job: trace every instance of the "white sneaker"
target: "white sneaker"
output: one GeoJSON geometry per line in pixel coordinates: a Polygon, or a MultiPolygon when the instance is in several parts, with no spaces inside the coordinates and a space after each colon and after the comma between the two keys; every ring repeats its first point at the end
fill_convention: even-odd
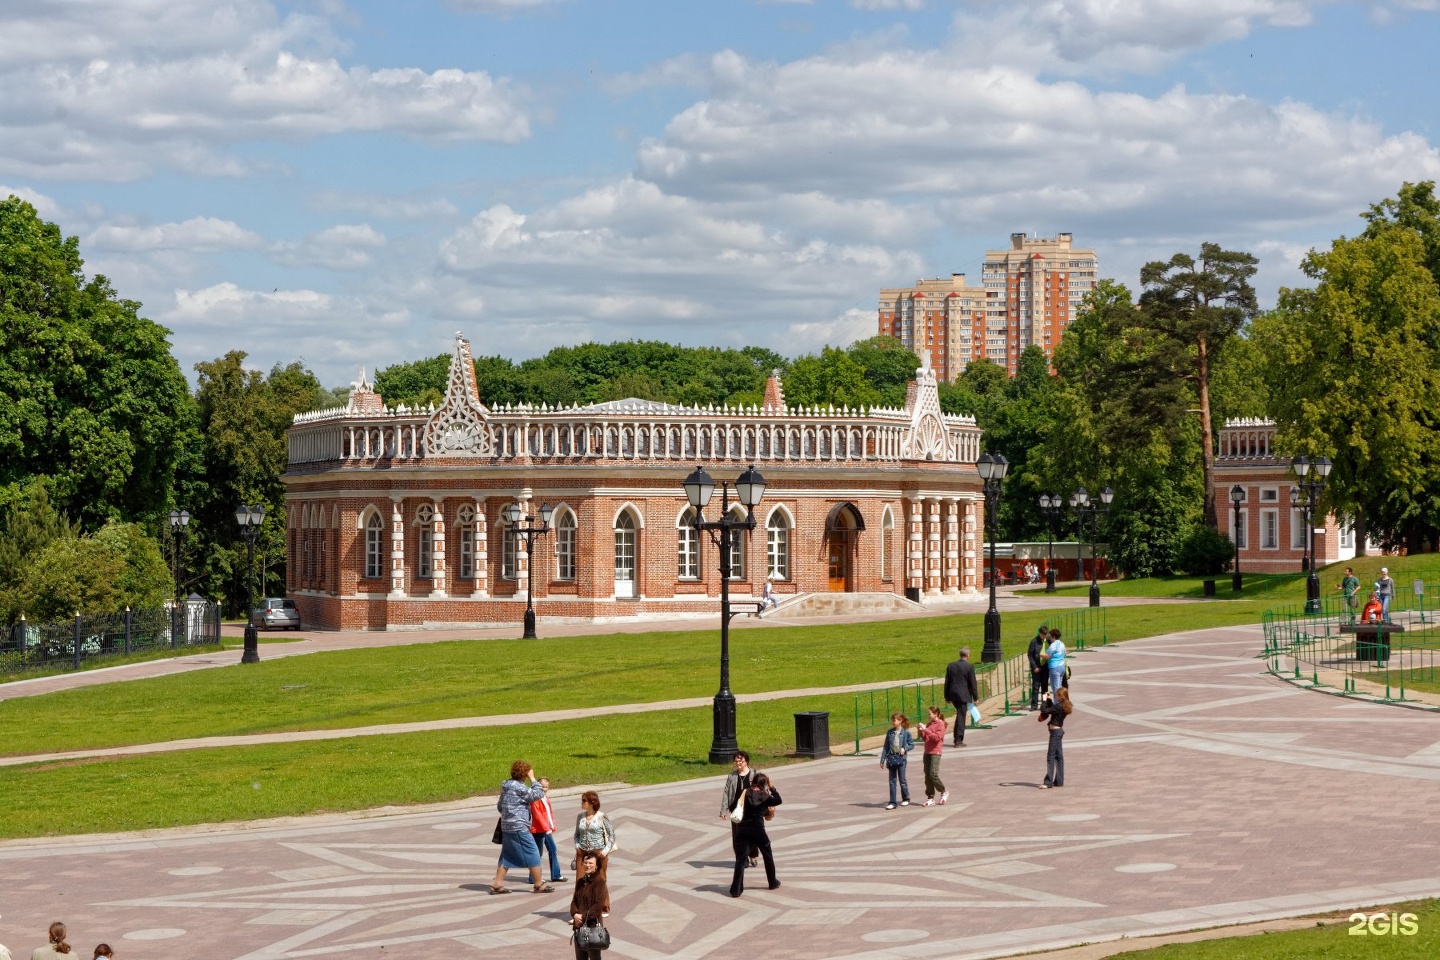
{"type": "Polygon", "coordinates": [[[896,808],[896,804],[892,803],[888,803],[885,808],[887,810],[893,810],[896,808]]]}
{"type": "Polygon", "coordinates": [[[941,805],[945,805],[948,800],[948,790],[942,793],[942,794],[938,802],[941,805]]]}
{"type": "Polygon", "coordinates": [[[900,806],[906,806],[910,805],[910,801],[907,799],[901,801],[900,806]]]}
{"type": "Polygon", "coordinates": [[[936,805],[935,800],[926,798],[927,799],[922,806],[929,807],[936,805]]]}

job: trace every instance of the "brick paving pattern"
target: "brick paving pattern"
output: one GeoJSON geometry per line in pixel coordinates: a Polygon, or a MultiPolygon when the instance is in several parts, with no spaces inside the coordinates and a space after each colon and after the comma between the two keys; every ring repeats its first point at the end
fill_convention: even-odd
{"type": "MultiPolygon", "coordinates": [[[[732,864],[728,827],[718,819],[720,779],[602,791],[622,843],[610,870],[616,958],[982,958],[1440,895],[1440,811],[1434,802],[1440,774],[1440,719],[1431,714],[1310,693],[1265,675],[1258,627],[1240,627],[1134,641],[1084,653],[1075,662],[1076,713],[1067,725],[1065,788],[1042,792],[1045,731],[1031,716],[998,719],[993,729],[971,732],[966,749],[946,748],[941,774],[952,792],[947,807],[885,809],[885,775],[874,755],[805,763],[773,771],[785,800],[771,829],[782,887],[770,892],[752,875],[743,899],[725,896],[732,864]]],[[[38,944],[49,921],[63,918],[81,951],[105,939],[125,958],[231,957],[252,960],[350,955],[378,957],[571,956],[564,917],[569,891],[533,897],[519,874],[508,897],[485,894],[495,861],[493,797],[393,816],[329,816],[276,823],[0,844],[0,939],[18,956],[38,944]]],[[[555,802],[561,823],[574,817],[577,790],[555,802]]],[[[912,798],[924,799],[918,763],[911,772],[912,798]]]]}

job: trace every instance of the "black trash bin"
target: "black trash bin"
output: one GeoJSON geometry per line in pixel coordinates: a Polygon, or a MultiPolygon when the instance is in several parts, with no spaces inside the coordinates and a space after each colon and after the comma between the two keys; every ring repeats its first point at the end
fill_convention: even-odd
{"type": "Polygon", "coordinates": [[[796,737],[796,756],[814,759],[826,758],[832,755],[829,746],[828,722],[829,712],[799,712],[794,714],[796,737]]]}
{"type": "Polygon", "coordinates": [[[1214,597],[1216,594],[1216,580],[1211,579],[1203,580],[1203,595],[1206,597],[1214,597]]]}
{"type": "Polygon", "coordinates": [[[918,603],[921,602],[921,588],[917,587],[905,587],[905,599],[918,603]]]}

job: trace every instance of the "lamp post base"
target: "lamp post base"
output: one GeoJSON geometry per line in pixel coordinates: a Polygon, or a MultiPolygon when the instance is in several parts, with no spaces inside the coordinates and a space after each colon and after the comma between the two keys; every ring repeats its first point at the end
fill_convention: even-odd
{"type": "Polygon", "coordinates": [[[713,703],[713,737],[708,759],[711,764],[730,764],[739,750],[736,734],[736,700],[729,691],[723,691],[715,696],[713,703]]]}
{"type": "Polygon", "coordinates": [[[1052,565],[1046,572],[1046,593],[1054,593],[1056,590],[1056,572],[1052,565]]]}
{"type": "Polygon", "coordinates": [[[1233,574],[1232,581],[1232,590],[1237,593],[1242,591],[1242,574],[1238,571],[1233,574]]]}
{"type": "Polygon", "coordinates": [[[984,616],[984,645],[982,650],[981,661],[985,663],[999,663],[1003,658],[1001,639],[1001,618],[999,612],[992,607],[984,616]]]}
{"type": "Polygon", "coordinates": [[[524,630],[522,639],[537,639],[536,628],[536,620],[534,610],[527,608],[524,617],[524,630]]]}
{"type": "Polygon", "coordinates": [[[1306,592],[1307,596],[1305,608],[1307,613],[1321,613],[1320,586],[1317,574],[1312,567],[1307,579],[1306,592]]]}
{"type": "Polygon", "coordinates": [[[1098,583],[1091,583],[1089,594],[1089,607],[1097,607],[1101,606],[1101,595],[1098,583]]]}
{"type": "Polygon", "coordinates": [[[260,661],[258,653],[258,632],[253,623],[247,623],[244,633],[244,646],[241,663],[256,663],[260,661]]]}

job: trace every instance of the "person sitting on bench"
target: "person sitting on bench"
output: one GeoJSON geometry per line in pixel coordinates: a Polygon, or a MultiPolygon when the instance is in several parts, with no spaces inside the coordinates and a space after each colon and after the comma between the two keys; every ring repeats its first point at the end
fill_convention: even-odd
{"type": "Polygon", "coordinates": [[[763,612],[766,609],[774,609],[778,607],[778,599],[773,589],[771,580],[768,576],[763,585],[761,598],[762,606],[759,612],[763,612]]]}
{"type": "Polygon", "coordinates": [[[1382,604],[1376,592],[1372,591],[1367,602],[1362,610],[1361,623],[1369,623],[1380,622],[1382,618],[1383,610],[1382,604]]]}

